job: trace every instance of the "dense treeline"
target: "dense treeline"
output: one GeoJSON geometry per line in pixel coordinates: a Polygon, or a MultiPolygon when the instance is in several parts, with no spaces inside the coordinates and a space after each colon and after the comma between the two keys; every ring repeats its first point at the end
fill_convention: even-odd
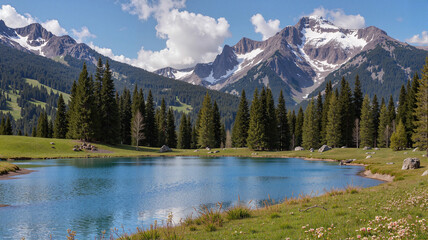
{"type": "Polygon", "coordinates": [[[282,92],[278,100],[278,104],[275,108],[271,90],[262,88],[260,94],[255,90],[251,106],[249,111],[245,93],[243,90],[234,126],[232,132],[232,146],[237,147],[247,147],[257,150],[281,150],[292,149],[296,146],[302,146],[307,149],[312,148],[318,148],[325,144],[335,147],[345,146],[350,147],[369,146],[390,147],[397,150],[409,147],[417,146],[423,149],[427,149],[427,121],[428,109],[427,105],[428,77],[428,59],[423,69],[421,79],[416,73],[406,86],[402,86],[397,109],[395,107],[392,94],[387,104],[383,97],[380,102],[375,94],[371,100],[367,94],[363,97],[361,86],[358,75],[356,77],[353,91],[346,79],[342,78],[339,87],[334,90],[331,81],[327,82],[324,92],[324,97],[320,92],[316,99],[312,98],[304,113],[301,107],[296,115],[294,111],[286,113],[282,92]]]}

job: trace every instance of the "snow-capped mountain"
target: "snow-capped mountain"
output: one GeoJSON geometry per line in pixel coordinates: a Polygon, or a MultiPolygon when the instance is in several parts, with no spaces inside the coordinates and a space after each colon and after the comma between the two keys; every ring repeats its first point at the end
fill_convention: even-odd
{"type": "Polygon", "coordinates": [[[26,52],[30,52],[38,55],[50,58],[59,57],[64,57],[66,54],[76,58],[86,60],[90,62],[94,62],[97,60],[93,57],[95,52],[95,51],[85,44],[81,43],[77,43],[74,39],[67,35],[63,36],[57,36],[48,31],[39,24],[37,22],[21,28],[10,28],[6,26],[3,20],[0,20],[0,43],[26,52]]]}
{"type": "Polygon", "coordinates": [[[203,85],[209,88],[237,94],[243,89],[254,90],[255,87],[268,86],[272,89],[284,89],[289,100],[299,102],[303,99],[307,98],[310,93],[322,84],[327,76],[338,69],[353,58],[359,53],[373,49],[378,45],[386,41],[399,42],[390,37],[382,30],[372,26],[361,29],[347,29],[341,28],[321,17],[310,16],[301,18],[296,25],[286,27],[275,35],[264,41],[256,41],[243,37],[237,44],[232,47],[226,45],[221,53],[210,63],[198,64],[193,68],[181,70],[171,68],[159,69],[156,73],[194,84],[203,85]]]}

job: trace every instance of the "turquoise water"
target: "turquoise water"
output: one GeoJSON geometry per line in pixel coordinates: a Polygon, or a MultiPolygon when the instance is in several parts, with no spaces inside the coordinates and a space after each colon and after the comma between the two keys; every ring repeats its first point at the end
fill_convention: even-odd
{"type": "Polygon", "coordinates": [[[21,175],[18,179],[0,180],[0,204],[11,205],[0,209],[0,239],[50,239],[65,239],[68,228],[77,232],[77,239],[97,239],[106,230],[106,236],[115,236],[111,229],[117,228],[119,233],[136,231],[136,227],[147,227],[156,220],[161,223],[172,212],[176,223],[203,205],[212,206],[221,201],[226,208],[237,203],[238,199],[255,207],[269,196],[277,201],[301,194],[320,194],[332,188],[343,188],[349,184],[365,187],[377,185],[380,181],[361,177],[356,174],[364,168],[356,166],[339,166],[333,162],[307,161],[296,158],[281,158],[275,159],[223,157],[219,158],[175,157],[166,158],[151,158],[66,159],[40,160],[17,162],[22,167],[37,170],[29,175],[21,175]]]}

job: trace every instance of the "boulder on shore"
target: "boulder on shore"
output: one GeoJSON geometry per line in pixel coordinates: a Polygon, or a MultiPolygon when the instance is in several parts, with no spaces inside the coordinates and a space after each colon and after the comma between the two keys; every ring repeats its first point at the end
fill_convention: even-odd
{"type": "Polygon", "coordinates": [[[309,151],[311,152],[314,152],[314,149],[312,148],[311,147],[309,151]]]}
{"type": "Polygon", "coordinates": [[[365,150],[371,150],[372,148],[368,146],[366,146],[362,149],[365,150]]]}
{"type": "Polygon", "coordinates": [[[419,168],[420,166],[420,160],[417,158],[407,158],[403,160],[402,170],[415,169],[419,168]]]}
{"type": "Polygon", "coordinates": [[[332,149],[328,146],[328,145],[324,145],[317,151],[321,153],[327,151],[332,149]]]}
{"type": "Polygon", "coordinates": [[[168,147],[169,146],[164,145],[160,148],[160,153],[171,152],[173,151],[168,147]]]}
{"type": "Polygon", "coordinates": [[[297,147],[295,147],[295,151],[302,151],[305,149],[303,147],[299,146],[297,147]]]}

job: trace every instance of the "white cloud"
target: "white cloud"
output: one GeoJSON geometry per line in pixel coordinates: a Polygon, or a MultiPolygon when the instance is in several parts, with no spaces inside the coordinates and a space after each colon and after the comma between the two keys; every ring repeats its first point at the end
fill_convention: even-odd
{"type": "Polygon", "coordinates": [[[61,27],[58,21],[59,20],[53,19],[52,20],[48,20],[45,22],[41,24],[44,28],[51,32],[55,35],[60,36],[68,34],[68,33],[65,29],[61,27]]]}
{"type": "Polygon", "coordinates": [[[80,43],[84,42],[86,38],[96,38],[96,35],[92,34],[86,26],[83,26],[80,31],[73,29],[71,30],[73,35],[78,38],[75,40],[80,43]]]}
{"type": "Polygon", "coordinates": [[[320,7],[320,8],[313,9],[315,10],[309,15],[312,16],[319,16],[324,18],[332,22],[333,23],[337,26],[344,28],[351,29],[355,29],[364,28],[365,26],[365,19],[360,14],[356,15],[347,15],[342,9],[338,9],[330,10],[320,7]]]}
{"type": "Polygon", "coordinates": [[[422,31],[422,34],[417,34],[412,37],[408,39],[406,39],[407,42],[418,45],[428,45],[428,31],[422,31]]]}
{"type": "Polygon", "coordinates": [[[256,34],[257,33],[258,33],[262,34],[263,38],[263,40],[265,40],[274,35],[278,32],[280,31],[280,22],[278,19],[274,20],[271,19],[266,22],[266,21],[263,16],[259,13],[251,17],[251,21],[254,26],[256,34]]]}
{"type": "Polygon", "coordinates": [[[24,14],[25,16],[22,15],[17,12],[15,8],[10,5],[2,5],[0,9],[0,19],[2,19],[8,27],[15,28],[19,28],[24,27],[32,23],[34,23],[37,21],[30,14],[26,13],[24,14]]]}
{"type": "MultiPolygon", "coordinates": [[[[155,4],[146,0],[132,0],[128,3],[122,5],[122,9],[132,14],[138,15],[139,19],[145,20],[152,16],[156,19],[157,23],[156,28],[157,36],[162,39],[166,39],[166,45],[164,49],[157,51],[146,50],[143,46],[139,51],[137,59],[129,59],[125,60],[132,62],[132,65],[144,68],[151,71],[161,68],[169,66],[176,68],[183,68],[193,66],[197,63],[212,61],[221,50],[225,38],[230,37],[229,24],[225,18],[221,18],[215,19],[211,17],[185,11],[179,11],[179,8],[184,7],[185,0],[160,0],[155,4]]],[[[120,58],[122,56],[114,56],[120,58]]]]}

